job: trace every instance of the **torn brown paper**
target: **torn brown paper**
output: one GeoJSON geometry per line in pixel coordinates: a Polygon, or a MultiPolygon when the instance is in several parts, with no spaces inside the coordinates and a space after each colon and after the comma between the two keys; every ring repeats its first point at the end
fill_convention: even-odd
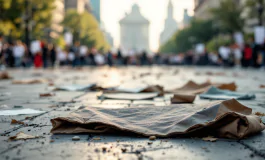
{"type": "Polygon", "coordinates": [[[13,79],[12,84],[38,84],[48,82],[48,80],[46,79],[25,79],[21,80],[14,80],[13,79]]]}
{"type": "Polygon", "coordinates": [[[211,87],[214,86],[220,89],[230,90],[231,91],[235,91],[237,87],[236,87],[235,83],[226,83],[228,84],[222,83],[224,84],[216,83],[207,82],[200,84],[196,83],[192,81],[188,81],[183,87],[176,89],[167,91],[171,93],[186,94],[198,94],[202,93],[206,91],[211,87]]]}
{"type": "Polygon", "coordinates": [[[172,104],[181,103],[193,103],[196,97],[196,95],[190,94],[174,94],[175,95],[171,98],[171,102],[172,104]]]}
{"type": "Polygon", "coordinates": [[[9,72],[0,72],[0,80],[4,80],[11,79],[11,78],[8,73],[9,72]]]}
{"type": "Polygon", "coordinates": [[[252,109],[247,107],[233,99],[227,101],[211,103],[207,105],[199,106],[201,105],[180,104],[176,105],[155,107],[135,107],[119,109],[107,109],[88,107],[77,111],[66,117],[59,117],[51,120],[53,128],[52,128],[51,133],[58,134],[92,133],[132,133],[149,137],[149,136],[164,137],[189,136],[202,136],[200,137],[210,136],[227,138],[240,139],[262,131],[265,127],[258,116],[252,114],[252,109]]]}

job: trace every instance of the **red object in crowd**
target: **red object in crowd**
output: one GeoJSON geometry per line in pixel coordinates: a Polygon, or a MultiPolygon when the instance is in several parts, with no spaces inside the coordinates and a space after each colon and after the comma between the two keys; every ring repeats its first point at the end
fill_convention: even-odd
{"type": "Polygon", "coordinates": [[[246,47],[244,50],[245,55],[244,53],[244,59],[246,60],[250,60],[252,57],[252,49],[250,47],[246,47]]]}
{"type": "Polygon", "coordinates": [[[37,69],[38,68],[42,67],[43,63],[42,61],[42,57],[40,53],[37,53],[34,58],[34,65],[37,69]]]}

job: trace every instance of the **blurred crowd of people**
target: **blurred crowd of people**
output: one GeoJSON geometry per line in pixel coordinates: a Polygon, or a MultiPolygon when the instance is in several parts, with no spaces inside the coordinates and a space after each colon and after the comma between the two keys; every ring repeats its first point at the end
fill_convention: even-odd
{"type": "Polygon", "coordinates": [[[220,46],[218,50],[219,51],[212,52],[208,52],[206,48],[204,51],[200,53],[196,53],[196,51],[190,51],[184,54],[183,55],[184,58],[182,59],[184,64],[203,65],[208,65],[219,66],[232,67],[236,66],[245,68],[250,67],[258,68],[263,67],[264,69],[265,63],[265,39],[263,43],[264,44],[259,44],[259,45],[254,42],[254,39],[250,39],[249,42],[242,45],[241,46],[235,43],[233,44],[220,46]]]}
{"type": "Polygon", "coordinates": [[[253,67],[257,68],[265,66],[265,43],[262,45],[257,45],[252,41],[244,45],[243,47],[236,44],[223,46],[219,47],[218,52],[208,52],[205,48],[202,53],[198,53],[194,50],[191,50],[185,53],[175,54],[159,54],[161,53],[150,54],[144,51],[140,52],[136,52],[132,50],[126,52],[119,50],[115,51],[109,51],[106,53],[101,52],[94,48],[89,48],[77,42],[74,45],[66,47],[63,49],[52,44],[47,43],[45,40],[39,41],[38,40],[32,41],[29,47],[20,41],[16,41],[15,43],[9,42],[5,42],[0,35],[0,67],[8,67],[12,68],[17,67],[28,67],[45,68],[57,66],[66,66],[79,67],[88,65],[93,66],[110,65],[108,66],[137,65],[150,65],[154,64],[163,65],[196,65],[205,66],[203,65],[219,66],[234,67],[232,66],[253,67]]]}

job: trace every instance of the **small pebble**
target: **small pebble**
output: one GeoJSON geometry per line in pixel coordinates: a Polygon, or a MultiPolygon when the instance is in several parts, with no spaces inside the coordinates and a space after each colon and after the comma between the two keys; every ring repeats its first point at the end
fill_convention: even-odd
{"type": "Polygon", "coordinates": [[[72,137],[72,140],[75,141],[79,141],[80,139],[80,137],[79,136],[76,136],[72,137]]]}
{"type": "Polygon", "coordinates": [[[148,142],[148,145],[150,145],[154,142],[148,142]]]}
{"type": "Polygon", "coordinates": [[[23,108],[23,106],[16,106],[16,105],[12,108],[23,108]]]}
{"type": "Polygon", "coordinates": [[[150,135],[149,140],[155,141],[153,140],[156,140],[156,136],[151,136],[150,135]]]}
{"type": "Polygon", "coordinates": [[[126,148],[121,148],[122,153],[124,153],[128,150],[126,148]]]}
{"type": "Polygon", "coordinates": [[[107,151],[107,147],[102,147],[102,151],[105,152],[107,151]]]}

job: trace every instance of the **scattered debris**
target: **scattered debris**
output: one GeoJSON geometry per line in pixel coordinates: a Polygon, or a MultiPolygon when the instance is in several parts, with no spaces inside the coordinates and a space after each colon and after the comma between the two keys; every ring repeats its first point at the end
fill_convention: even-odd
{"type": "Polygon", "coordinates": [[[23,106],[18,106],[16,105],[12,108],[23,108],[23,106]]]}
{"type": "Polygon", "coordinates": [[[11,79],[11,78],[7,72],[0,72],[0,80],[4,80],[11,79]]]}
{"type": "Polygon", "coordinates": [[[56,140],[50,140],[51,144],[52,143],[56,140]]]}
{"type": "Polygon", "coordinates": [[[75,141],[79,141],[80,139],[80,137],[79,136],[76,136],[72,137],[72,140],[75,141]]]}
{"type": "Polygon", "coordinates": [[[215,142],[218,138],[214,138],[213,136],[209,136],[207,137],[201,138],[205,141],[215,142]]]}
{"type": "Polygon", "coordinates": [[[260,85],[260,88],[265,88],[265,85],[260,85]]]}
{"type": "Polygon", "coordinates": [[[0,108],[1,109],[9,108],[8,107],[8,106],[4,104],[5,105],[1,105],[0,108]]]}
{"type": "Polygon", "coordinates": [[[99,137],[94,137],[93,140],[101,140],[101,138],[99,137]]]}
{"type": "Polygon", "coordinates": [[[25,117],[25,120],[31,120],[35,117],[25,117]]]}
{"type": "Polygon", "coordinates": [[[155,141],[153,140],[156,140],[156,136],[151,136],[150,135],[149,140],[155,141]]]}
{"type": "Polygon", "coordinates": [[[12,125],[17,124],[25,125],[25,123],[24,122],[13,119],[12,118],[11,123],[12,125]]]}
{"type": "Polygon", "coordinates": [[[103,148],[102,146],[102,151],[105,152],[107,151],[107,147],[105,145],[103,148]]]}
{"type": "Polygon", "coordinates": [[[128,150],[126,148],[121,148],[122,153],[124,153],[128,150]]]}
{"type": "Polygon", "coordinates": [[[50,86],[54,86],[54,84],[55,83],[51,82],[47,85],[50,86]]]}
{"type": "Polygon", "coordinates": [[[148,146],[149,145],[153,144],[153,142],[148,142],[148,146]]]}
{"type": "Polygon", "coordinates": [[[22,132],[17,133],[15,136],[9,137],[10,142],[11,141],[20,140],[33,139],[40,138],[40,136],[35,136],[26,134],[22,132]]]}
{"type": "Polygon", "coordinates": [[[42,97],[50,97],[55,95],[56,94],[48,93],[40,93],[39,96],[42,97]]]}
{"type": "Polygon", "coordinates": [[[45,79],[26,79],[22,80],[14,80],[13,79],[12,84],[38,84],[47,82],[47,80],[45,79]]]}
{"type": "Polygon", "coordinates": [[[255,115],[262,117],[265,116],[265,113],[257,112],[255,112],[255,115]]]}

